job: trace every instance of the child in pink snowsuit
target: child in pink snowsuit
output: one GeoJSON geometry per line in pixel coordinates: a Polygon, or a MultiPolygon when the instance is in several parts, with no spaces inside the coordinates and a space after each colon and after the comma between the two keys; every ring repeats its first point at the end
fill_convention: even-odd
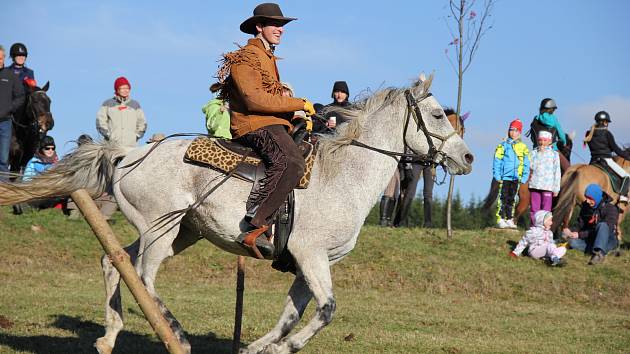
{"type": "Polygon", "coordinates": [[[560,190],[561,175],[560,160],[558,152],[553,149],[551,145],[552,141],[552,135],[550,132],[541,130],[538,136],[538,146],[531,154],[531,167],[532,171],[529,183],[529,187],[531,198],[531,210],[530,214],[531,220],[531,225],[535,225],[535,214],[540,210],[551,211],[553,196],[557,196],[560,190]]]}
{"type": "Polygon", "coordinates": [[[529,246],[528,252],[529,256],[535,259],[546,257],[550,259],[551,265],[559,265],[561,257],[565,255],[566,251],[566,247],[562,246],[558,247],[555,243],[551,229],[552,223],[552,212],[541,210],[535,213],[535,223],[524,235],[514,250],[509,255],[515,257],[520,256],[524,249],[529,246]]]}

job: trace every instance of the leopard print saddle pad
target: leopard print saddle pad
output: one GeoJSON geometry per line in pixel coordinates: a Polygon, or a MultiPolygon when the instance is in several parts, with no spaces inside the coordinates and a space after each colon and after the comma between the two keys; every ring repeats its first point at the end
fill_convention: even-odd
{"type": "MultiPolygon", "coordinates": [[[[184,155],[184,161],[190,163],[208,167],[223,173],[229,173],[235,169],[234,176],[243,180],[251,182],[255,182],[264,172],[264,166],[260,157],[249,148],[228,140],[199,137],[192,141],[184,155]],[[247,157],[243,159],[246,153],[247,157]]],[[[298,147],[302,152],[306,163],[304,175],[296,188],[301,189],[306,189],[309,183],[316,154],[312,144],[303,141],[298,147]]]]}

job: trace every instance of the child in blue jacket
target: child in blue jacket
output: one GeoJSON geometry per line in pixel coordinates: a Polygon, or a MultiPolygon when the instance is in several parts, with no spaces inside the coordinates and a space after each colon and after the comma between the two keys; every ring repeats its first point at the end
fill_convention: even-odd
{"type": "Polygon", "coordinates": [[[493,165],[493,178],[501,183],[497,215],[497,226],[500,228],[516,228],[513,218],[513,214],[515,198],[520,183],[527,183],[530,172],[530,162],[529,151],[526,145],[520,139],[523,126],[519,119],[516,119],[510,123],[508,134],[508,138],[501,142],[496,148],[493,165]]]}

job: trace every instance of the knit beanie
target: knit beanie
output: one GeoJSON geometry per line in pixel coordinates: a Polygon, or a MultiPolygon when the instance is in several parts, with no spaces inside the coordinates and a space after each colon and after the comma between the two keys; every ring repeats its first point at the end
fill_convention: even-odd
{"type": "Polygon", "coordinates": [[[520,132],[522,132],[523,125],[520,119],[514,119],[510,124],[509,129],[515,128],[520,132]]]}
{"type": "Polygon", "coordinates": [[[115,92],[117,92],[119,87],[123,85],[128,85],[131,90],[131,86],[129,82],[125,77],[121,76],[116,79],[114,85],[115,92]]]}
{"type": "Polygon", "coordinates": [[[594,201],[595,202],[595,206],[593,207],[598,207],[603,197],[603,192],[601,188],[598,184],[590,184],[586,187],[585,194],[584,192],[585,197],[594,201]]]}
{"type": "Polygon", "coordinates": [[[546,139],[550,140],[552,139],[552,135],[551,132],[543,130],[541,130],[538,135],[538,139],[546,139]]]}

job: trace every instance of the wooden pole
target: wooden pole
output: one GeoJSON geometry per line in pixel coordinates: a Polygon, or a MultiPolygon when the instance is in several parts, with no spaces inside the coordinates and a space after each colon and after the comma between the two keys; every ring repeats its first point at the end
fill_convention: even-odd
{"type": "Polygon", "coordinates": [[[235,321],[233,337],[232,352],[234,354],[238,354],[240,349],[241,331],[242,324],[243,304],[244,282],[244,272],[245,256],[238,256],[237,267],[236,303],[235,310],[235,321]]]}
{"type": "Polygon", "coordinates": [[[79,208],[101,244],[106,253],[110,258],[115,268],[119,271],[122,278],[133,295],[148,321],[156,333],[165,345],[169,353],[178,354],[182,354],[186,353],[170,327],[168,322],[163,316],[157,304],[149,294],[131,262],[128,253],[124,250],[98,208],[88,193],[83,188],[72,193],[71,197],[79,208]]]}

